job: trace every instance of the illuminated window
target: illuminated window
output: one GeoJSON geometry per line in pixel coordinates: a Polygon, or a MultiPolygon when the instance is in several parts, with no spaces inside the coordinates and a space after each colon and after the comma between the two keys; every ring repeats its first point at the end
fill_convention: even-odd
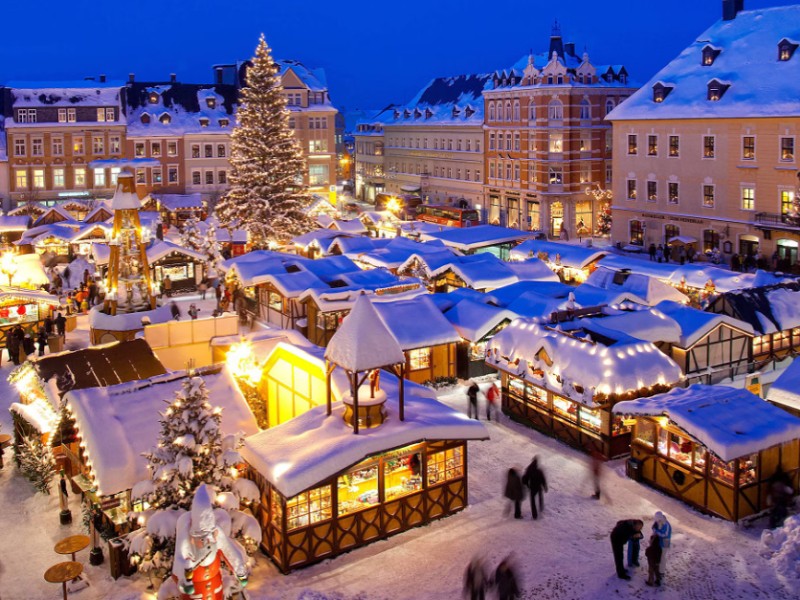
{"type": "Polygon", "coordinates": [[[65,172],[64,168],[53,168],[53,188],[65,188],[65,172]]]}
{"type": "Polygon", "coordinates": [[[198,144],[193,144],[191,148],[191,157],[194,158],[200,158],[200,145],[198,144]]]}
{"type": "Polygon", "coordinates": [[[630,200],[636,200],[637,196],[637,181],[634,179],[627,179],[627,198],[630,200]]]}
{"type": "Polygon", "coordinates": [[[161,168],[153,168],[152,171],[152,182],[154,185],[163,183],[162,182],[162,172],[161,168]]]}
{"type": "Polygon", "coordinates": [[[658,135],[648,135],[648,156],[658,156],[658,135]]]}
{"type": "Polygon", "coordinates": [[[140,169],[136,169],[136,183],[139,184],[146,184],[146,174],[145,169],[139,168],[140,169]]]}
{"type": "Polygon", "coordinates": [[[715,158],[715,136],[704,136],[703,141],[703,158],[715,158]]]}
{"type": "Polygon", "coordinates": [[[55,156],[63,156],[64,150],[63,138],[58,137],[54,137],[51,141],[52,145],[52,154],[55,156]]]}
{"type": "Polygon", "coordinates": [[[73,155],[84,155],[84,141],[82,137],[74,137],[73,140],[73,155]]]}
{"type": "Polygon", "coordinates": [[[105,121],[108,122],[112,122],[116,120],[115,113],[115,109],[112,107],[110,107],[105,109],[105,121]]]}
{"type": "Polygon", "coordinates": [[[17,190],[24,189],[28,189],[28,179],[27,170],[23,169],[16,169],[15,172],[15,186],[17,190]]]}
{"type": "Polygon", "coordinates": [[[430,486],[461,477],[463,477],[464,473],[463,463],[464,459],[461,447],[430,454],[427,458],[427,484],[430,486]]]}
{"type": "Polygon", "coordinates": [[[76,167],[74,170],[74,187],[86,187],[86,169],[82,167],[76,167]]]}
{"type": "Polygon", "coordinates": [[[135,157],[144,157],[145,155],[145,144],[142,142],[137,142],[136,144],[135,142],[134,153],[135,157]]]}
{"type": "Polygon", "coordinates": [[[159,120],[162,124],[166,125],[171,123],[171,117],[169,114],[165,113],[159,117],[159,120]]]}
{"type": "Polygon", "coordinates": [[[63,108],[59,108],[58,111],[58,121],[59,123],[63,123],[67,122],[67,109],[63,108]]]}
{"type": "Polygon", "coordinates": [[[93,154],[98,155],[102,155],[104,152],[104,138],[101,136],[93,136],[92,141],[93,139],[93,154]]]}
{"type": "Polygon", "coordinates": [[[110,154],[116,155],[121,153],[121,140],[120,136],[115,135],[109,137],[109,150],[110,154]]]}
{"type": "Polygon", "coordinates": [[[76,122],[76,109],[74,108],[68,108],[67,111],[67,122],[73,123],[76,122]]]}
{"type": "Polygon", "coordinates": [[[563,167],[558,165],[552,165],[549,169],[549,183],[552,185],[563,185],[563,167]]]}
{"type": "Polygon", "coordinates": [[[105,117],[105,112],[104,108],[97,108],[96,112],[97,116],[97,121],[100,122],[105,122],[106,118],[105,117]]]}
{"type": "Polygon", "coordinates": [[[167,144],[167,155],[173,157],[178,155],[178,146],[177,142],[173,141],[168,141],[167,144]]]}
{"type": "Polygon", "coordinates": [[[679,187],[679,182],[668,182],[668,202],[671,204],[678,204],[680,196],[679,187]]]}
{"type": "Polygon", "coordinates": [[[563,153],[563,133],[557,132],[551,132],[549,135],[549,152],[554,153],[563,153]]]}
{"type": "Polygon", "coordinates": [[[657,181],[647,181],[647,197],[648,201],[653,202],[657,201],[657,181]]]}
{"type": "Polygon", "coordinates": [[[703,185],[703,207],[710,208],[714,208],[715,198],[715,185],[703,185]]]}
{"type": "Polygon", "coordinates": [[[286,501],[286,508],[287,530],[295,529],[330,519],[332,515],[331,492],[331,486],[329,485],[302,493],[286,501]]]}
{"type": "Polygon", "coordinates": [[[638,152],[638,136],[635,134],[628,134],[628,155],[636,155],[638,152]]]}
{"type": "Polygon", "coordinates": [[[672,134],[669,138],[669,157],[679,157],[680,153],[680,137],[672,134]]]}
{"type": "Polygon", "coordinates": [[[794,162],[794,137],[782,137],[780,143],[780,157],[781,161],[788,162],[794,162]]]}
{"type": "Polygon", "coordinates": [[[755,210],[755,189],[752,187],[741,187],[742,201],[741,208],[744,210],[755,210]]]}
{"type": "Polygon", "coordinates": [[[431,348],[421,348],[419,349],[412,350],[408,352],[409,358],[410,370],[416,370],[430,368],[431,362],[431,348]]]}
{"type": "Polygon", "coordinates": [[[105,169],[101,168],[95,168],[93,172],[94,176],[94,187],[105,187],[106,183],[106,178],[105,169]]]}
{"type": "Polygon", "coordinates": [[[151,142],[151,156],[154,157],[161,157],[162,154],[161,149],[161,143],[159,142],[151,142]]]}
{"type": "Polygon", "coordinates": [[[755,136],[744,136],[742,139],[742,160],[755,160],[755,136]]]}
{"type": "Polygon", "coordinates": [[[794,207],[794,203],[795,195],[794,191],[790,190],[780,190],[780,199],[781,215],[791,215],[793,211],[794,207]]]}
{"type": "Polygon", "coordinates": [[[110,171],[110,180],[111,186],[116,186],[118,181],[118,177],[121,171],[121,167],[113,167],[110,171]]]}

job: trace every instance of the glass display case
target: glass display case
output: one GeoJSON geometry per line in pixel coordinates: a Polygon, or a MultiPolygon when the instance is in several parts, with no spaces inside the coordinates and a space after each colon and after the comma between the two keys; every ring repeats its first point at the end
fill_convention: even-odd
{"type": "Polygon", "coordinates": [[[412,451],[386,453],[383,458],[385,496],[387,501],[415,492],[422,488],[421,466],[421,456],[419,452],[412,451]]]}
{"type": "Polygon", "coordinates": [[[650,420],[645,418],[641,418],[637,421],[636,436],[636,441],[647,445],[651,447],[655,447],[656,424],[650,420]]]}
{"type": "Polygon", "coordinates": [[[601,415],[599,409],[592,409],[581,405],[579,410],[580,418],[580,424],[584,428],[594,432],[600,433],[602,424],[601,415]]]}
{"type": "Polygon", "coordinates": [[[445,481],[463,476],[464,471],[462,450],[460,447],[430,454],[428,457],[427,470],[427,481],[428,485],[435,485],[445,481]]]}
{"type": "Polygon", "coordinates": [[[577,416],[578,410],[577,403],[566,398],[553,394],[553,409],[555,414],[573,422],[577,422],[577,416]]]}
{"type": "Polygon", "coordinates": [[[287,527],[289,530],[309,525],[331,518],[331,486],[323,486],[298,495],[286,501],[287,521],[287,527]]]}
{"type": "Polygon", "coordinates": [[[378,484],[379,464],[378,459],[371,459],[361,463],[347,473],[339,477],[337,485],[338,501],[338,514],[342,515],[377,505],[380,501],[378,484]]]}

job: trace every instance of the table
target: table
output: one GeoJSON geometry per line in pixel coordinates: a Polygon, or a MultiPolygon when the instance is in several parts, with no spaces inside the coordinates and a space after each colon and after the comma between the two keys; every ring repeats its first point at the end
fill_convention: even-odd
{"type": "Polygon", "coordinates": [[[47,569],[44,575],[45,581],[52,583],[61,583],[63,592],[63,600],[67,600],[67,582],[79,577],[82,571],[82,567],[81,563],[73,561],[66,561],[54,565],[47,569]]]}
{"type": "Polygon", "coordinates": [[[75,554],[89,546],[90,542],[89,536],[80,534],[65,538],[56,543],[54,549],[57,554],[71,554],[72,561],[76,561],[75,554]]]}

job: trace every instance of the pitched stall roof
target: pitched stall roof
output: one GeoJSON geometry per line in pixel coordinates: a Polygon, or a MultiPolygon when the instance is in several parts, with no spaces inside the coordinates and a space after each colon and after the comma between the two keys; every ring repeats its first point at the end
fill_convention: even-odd
{"type": "Polygon", "coordinates": [[[746,289],[725,293],[714,301],[709,308],[714,308],[718,303],[727,302],[736,318],[749,324],[758,335],[770,334],[800,326],[800,283],[794,283],[746,289]]]}
{"type": "Polygon", "coordinates": [[[601,265],[587,277],[586,281],[578,289],[585,285],[591,285],[605,290],[619,292],[630,292],[644,304],[653,305],[665,300],[670,300],[678,302],[687,302],[688,298],[674,287],[652,277],[633,272],[629,273],[612,270],[601,265]]]}
{"type": "Polygon", "coordinates": [[[526,232],[515,229],[490,225],[479,225],[465,228],[452,228],[447,230],[426,232],[421,234],[421,239],[426,240],[438,239],[448,246],[463,251],[470,251],[496,245],[519,242],[537,235],[533,232],[526,232]]]}
{"type": "Polygon", "coordinates": [[[612,121],[670,119],[741,118],[792,116],[800,116],[800,82],[796,75],[800,56],[797,52],[787,61],[778,60],[778,45],[783,39],[800,40],[800,5],[740,11],[733,20],[719,20],[705,31],[677,57],[656,74],[648,83],[624,102],[618,105],[607,118],[612,121]],[[718,101],[708,101],[708,84],[715,80],[730,86],[718,101]],[[702,49],[710,45],[719,52],[711,65],[701,65],[702,49]],[[668,87],[669,92],[661,102],[654,102],[653,87],[659,83],[668,87]]]}
{"type": "Polygon", "coordinates": [[[540,252],[547,255],[547,262],[554,264],[560,264],[566,267],[577,269],[583,269],[602,258],[608,255],[608,252],[594,248],[589,248],[572,244],[567,244],[535,239],[530,239],[522,242],[511,250],[510,256],[512,260],[523,260],[530,257],[537,257],[540,252]]]}
{"type": "Polygon", "coordinates": [[[421,295],[409,300],[377,301],[373,305],[389,331],[398,342],[402,350],[406,351],[460,341],[460,336],[428,295],[421,295]]]}
{"type": "Polygon", "coordinates": [[[512,321],[519,316],[510,310],[479,302],[466,298],[444,311],[444,315],[463,339],[472,342],[479,342],[494,329],[506,321],[512,321]]]}
{"type": "Polygon", "coordinates": [[[769,401],[789,407],[800,411],[800,361],[796,357],[783,371],[772,384],[769,389],[766,397],[769,401]]]}
{"type": "Polygon", "coordinates": [[[666,393],[616,404],[613,409],[613,413],[640,416],[666,416],[696,441],[703,445],[725,462],[752,454],[779,444],[800,438],[800,419],[775,406],[746,390],[722,386],[711,386],[696,384],[686,388],[676,388],[666,393]]]}

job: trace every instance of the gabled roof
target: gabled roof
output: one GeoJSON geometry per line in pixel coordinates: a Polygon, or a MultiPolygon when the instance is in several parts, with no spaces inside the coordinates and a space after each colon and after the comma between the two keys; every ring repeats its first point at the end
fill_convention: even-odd
{"type": "Polygon", "coordinates": [[[583,269],[607,255],[607,251],[595,248],[589,248],[577,245],[533,239],[522,242],[511,250],[510,257],[515,260],[521,260],[531,257],[536,257],[540,254],[545,255],[548,263],[578,269],[583,269]]]}
{"type": "Polygon", "coordinates": [[[649,416],[666,416],[687,434],[707,448],[725,462],[750,455],[779,444],[800,438],[800,419],[758,397],[747,390],[721,386],[711,386],[696,384],[686,388],[676,388],[667,393],[616,404],[613,409],[615,414],[649,416]]]}
{"type": "Polygon", "coordinates": [[[439,239],[446,245],[462,251],[468,251],[494,245],[512,242],[518,242],[535,236],[535,232],[526,232],[515,229],[491,225],[478,225],[473,227],[457,228],[441,231],[423,232],[420,239],[427,240],[439,239]]]}
{"type": "Polygon", "coordinates": [[[279,59],[275,61],[279,68],[279,73],[282,78],[290,69],[300,80],[300,81],[312,91],[324,91],[328,90],[325,71],[321,68],[313,69],[308,68],[301,62],[297,60],[287,59],[279,59]]]}
{"type": "Polygon", "coordinates": [[[753,336],[754,331],[752,325],[726,315],[711,313],[678,303],[670,301],[663,301],[655,306],[656,310],[676,322],[680,328],[679,346],[683,348],[689,348],[722,324],[753,336]]]}
{"type": "Polygon", "coordinates": [[[510,322],[520,316],[507,309],[501,308],[466,298],[445,311],[444,315],[463,339],[474,343],[480,341],[491,331],[506,321],[510,322]]]}
{"type": "Polygon", "coordinates": [[[688,298],[674,287],[663,282],[656,278],[636,273],[623,273],[601,266],[588,276],[584,284],[578,287],[575,293],[584,286],[589,285],[618,293],[627,292],[633,295],[643,304],[654,305],[665,300],[670,300],[678,302],[687,302],[688,298]]]}
{"type": "Polygon", "coordinates": [[[770,387],[766,397],[770,401],[796,410],[800,410],[800,359],[794,358],[788,368],[787,366],[770,387]]]}
{"type": "Polygon", "coordinates": [[[375,302],[374,306],[389,331],[397,340],[402,350],[406,351],[460,341],[459,335],[428,295],[421,295],[413,299],[375,302]]]}
{"type": "Polygon", "coordinates": [[[180,194],[151,194],[159,202],[161,206],[169,211],[173,211],[191,209],[200,209],[203,207],[202,194],[198,192],[194,193],[180,194]]]}
{"type": "Polygon", "coordinates": [[[9,215],[0,215],[0,232],[23,232],[27,230],[31,223],[31,219],[30,216],[24,215],[13,216],[9,215]]]}
{"type": "Polygon", "coordinates": [[[800,116],[800,81],[796,76],[800,55],[796,54],[787,61],[778,61],[778,44],[785,37],[800,39],[800,5],[740,11],[733,20],[719,20],[705,31],[677,57],[668,64],[632,96],[617,106],[607,118],[612,121],[632,120],[771,117],[800,116]],[[729,83],[730,87],[718,101],[707,100],[709,82],[715,79],[729,83]],[[653,102],[652,86],[659,81],[668,81],[674,88],[662,102],[653,102]],[[702,48],[710,44],[721,51],[710,66],[701,65],[702,48]]]}
{"type": "Polygon", "coordinates": [[[727,302],[731,308],[734,317],[749,324],[757,334],[768,334],[789,329],[800,326],[800,283],[791,283],[732,291],[724,294],[709,305],[708,310],[714,309],[718,303],[727,302]]]}

